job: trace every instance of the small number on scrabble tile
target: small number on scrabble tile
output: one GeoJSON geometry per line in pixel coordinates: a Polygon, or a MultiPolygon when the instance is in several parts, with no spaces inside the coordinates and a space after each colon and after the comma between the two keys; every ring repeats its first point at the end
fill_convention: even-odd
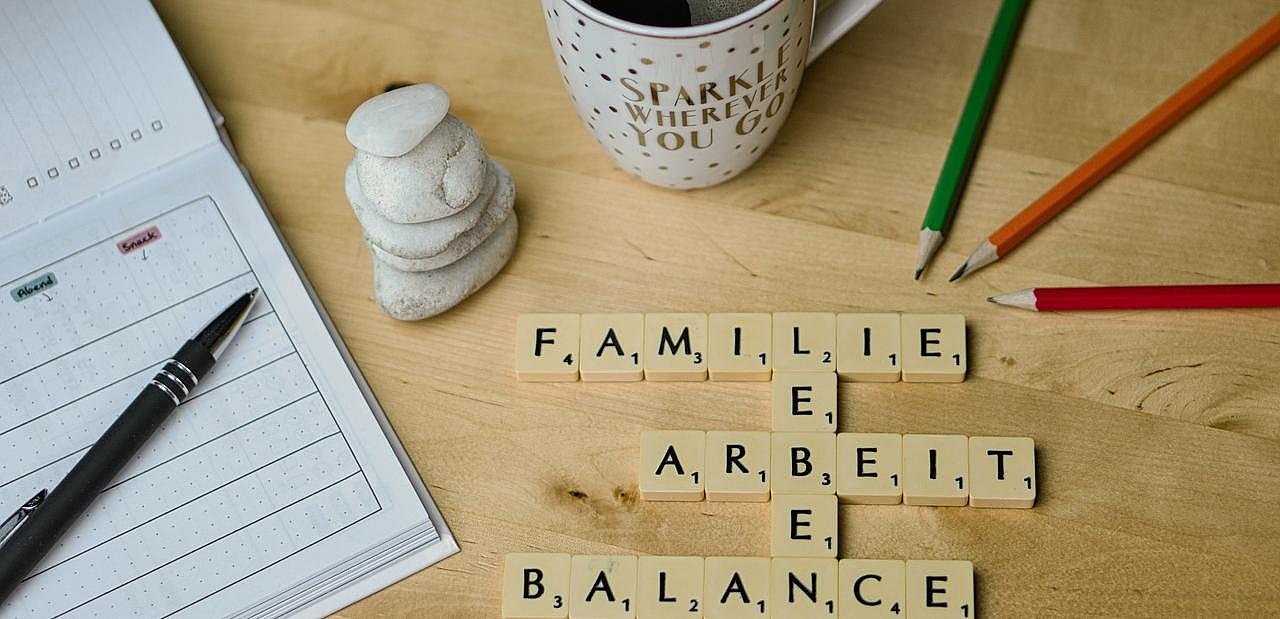
{"type": "Polygon", "coordinates": [[[707,378],[708,353],[707,338],[707,315],[699,313],[668,313],[664,314],[645,314],[645,331],[644,376],[647,381],[701,381],[707,378]]]}
{"type": "Polygon", "coordinates": [[[973,563],[968,561],[907,560],[905,569],[906,616],[913,619],[963,619],[975,617],[973,563]]]}
{"type": "Polygon", "coordinates": [[[775,497],[780,494],[834,494],[837,486],[836,457],[836,435],[832,433],[816,432],[774,432],[772,436],[771,471],[772,476],[771,493],[775,497]]]}
{"type": "Polygon", "coordinates": [[[905,562],[900,560],[842,559],[839,563],[839,582],[840,598],[838,602],[841,619],[903,619],[905,611],[905,562]]]}
{"type": "Polygon", "coordinates": [[[679,556],[646,556],[638,558],[637,619],[684,619],[703,617],[703,588],[705,559],[701,557],[679,556]]]}
{"type": "Polygon", "coordinates": [[[1015,508],[1032,508],[1036,499],[1034,441],[1030,438],[1006,437],[970,437],[968,441],[969,451],[970,505],[974,507],[1015,508]]]}
{"type": "Polygon", "coordinates": [[[834,313],[773,313],[773,328],[774,370],[833,370],[837,367],[836,350],[836,329],[834,313]]]}
{"type": "Polygon", "coordinates": [[[707,557],[705,561],[703,594],[706,619],[768,619],[772,612],[770,593],[771,559],[762,557],[707,557]]]}
{"type": "Polygon", "coordinates": [[[835,432],[837,425],[837,382],[835,373],[827,371],[810,372],[780,371],[774,373],[772,385],[772,429],[776,432],[835,432]]]}
{"type": "Polygon", "coordinates": [[[967,504],[969,496],[968,465],[968,449],[966,437],[958,435],[909,435],[903,435],[903,502],[908,505],[962,506],[967,504]]]}
{"type": "Polygon", "coordinates": [[[838,564],[835,558],[774,558],[772,564],[772,598],[775,602],[774,615],[791,619],[825,619],[838,617],[838,564]]]}
{"type": "Polygon", "coordinates": [[[644,316],[638,313],[625,314],[582,314],[580,321],[580,371],[582,380],[588,382],[606,382],[637,381],[643,379],[644,316]]]}
{"type": "Polygon", "coordinates": [[[709,376],[711,381],[769,381],[772,371],[772,315],[767,313],[711,313],[708,318],[709,355],[709,376]]]}
{"type": "Polygon", "coordinates": [[[522,314],[517,319],[516,373],[518,380],[548,382],[577,381],[579,374],[579,314],[522,314]]]}
{"type": "Polygon", "coordinates": [[[570,593],[570,618],[627,619],[634,617],[636,609],[637,557],[624,555],[580,555],[572,557],[570,593]]]}
{"type": "Polygon", "coordinates": [[[764,502],[770,499],[770,475],[771,437],[768,432],[736,431],[711,431],[707,433],[705,496],[710,501],[764,502]]]}
{"type": "Polygon", "coordinates": [[[503,576],[503,592],[502,611],[503,617],[527,619],[563,619],[569,616],[570,555],[558,553],[515,553],[506,555],[503,576]]]}
{"type": "Polygon", "coordinates": [[[651,501],[699,501],[703,499],[705,478],[704,468],[706,441],[706,433],[699,431],[650,431],[641,434],[641,465],[639,487],[641,499],[651,501]]]}
{"type": "Polygon", "coordinates": [[[856,314],[851,313],[837,314],[837,371],[841,380],[868,382],[895,382],[901,379],[901,315],[894,313],[856,314]]]}
{"type": "Polygon", "coordinates": [[[771,554],[775,557],[798,557],[835,558],[838,548],[838,505],[835,495],[774,495],[771,505],[771,554]]]}
{"type": "Polygon", "coordinates": [[[967,369],[967,348],[964,316],[956,314],[904,314],[901,318],[902,352],[903,356],[902,377],[905,382],[960,382],[964,380],[967,369]]]}
{"type": "Polygon", "coordinates": [[[837,495],[842,502],[862,504],[899,504],[902,500],[902,436],[898,434],[874,433],[842,433],[837,435],[837,495]]]}

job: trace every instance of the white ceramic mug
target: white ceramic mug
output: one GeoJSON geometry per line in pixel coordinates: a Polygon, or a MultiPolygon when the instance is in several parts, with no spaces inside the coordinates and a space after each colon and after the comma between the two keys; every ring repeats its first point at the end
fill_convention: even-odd
{"type": "Polygon", "coordinates": [[[650,183],[664,187],[688,189],[714,185],[736,176],[755,162],[770,145],[790,112],[805,66],[871,10],[881,0],[817,0],[823,7],[819,13],[813,0],[764,0],[747,10],[720,21],[682,28],[653,27],[624,21],[590,6],[585,0],[542,0],[552,48],[573,103],[584,123],[621,168],[650,183]]]}

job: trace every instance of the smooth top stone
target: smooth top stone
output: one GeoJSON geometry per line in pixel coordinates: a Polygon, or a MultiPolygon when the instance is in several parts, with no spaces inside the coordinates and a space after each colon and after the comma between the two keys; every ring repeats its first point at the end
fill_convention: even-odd
{"type": "Polygon", "coordinates": [[[433,84],[416,84],[392,90],[368,99],[354,110],[346,125],[346,135],[350,143],[361,151],[384,157],[398,157],[408,152],[421,142],[440,122],[448,112],[450,105],[448,94],[441,88],[433,84]]]}

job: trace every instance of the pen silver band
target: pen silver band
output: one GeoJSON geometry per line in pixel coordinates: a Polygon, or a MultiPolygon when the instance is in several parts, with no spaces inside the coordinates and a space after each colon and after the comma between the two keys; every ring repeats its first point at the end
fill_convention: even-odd
{"type": "Polygon", "coordinates": [[[181,401],[168,387],[158,380],[152,379],[150,383],[158,388],[171,398],[175,406],[179,405],[181,401]]]}
{"type": "Polygon", "coordinates": [[[180,361],[171,358],[165,363],[170,364],[175,366],[186,374],[191,379],[191,388],[193,389],[198,383],[198,379],[194,373],[184,364],[180,361]]]}
{"type": "Polygon", "coordinates": [[[169,379],[175,385],[180,388],[182,392],[181,397],[184,398],[189,394],[189,390],[185,384],[166,369],[161,369],[159,374],[169,379]]]}

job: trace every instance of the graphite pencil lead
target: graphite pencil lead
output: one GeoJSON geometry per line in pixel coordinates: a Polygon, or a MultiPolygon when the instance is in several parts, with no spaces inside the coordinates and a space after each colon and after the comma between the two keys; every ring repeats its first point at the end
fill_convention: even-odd
{"type": "Polygon", "coordinates": [[[937,231],[926,228],[922,228],[919,233],[919,246],[914,276],[915,280],[919,280],[925,268],[943,240],[942,232],[937,231]]]}
{"type": "Polygon", "coordinates": [[[961,266],[951,278],[949,281],[953,282],[996,261],[999,257],[996,246],[986,239],[984,239],[977,248],[961,266]]]}

